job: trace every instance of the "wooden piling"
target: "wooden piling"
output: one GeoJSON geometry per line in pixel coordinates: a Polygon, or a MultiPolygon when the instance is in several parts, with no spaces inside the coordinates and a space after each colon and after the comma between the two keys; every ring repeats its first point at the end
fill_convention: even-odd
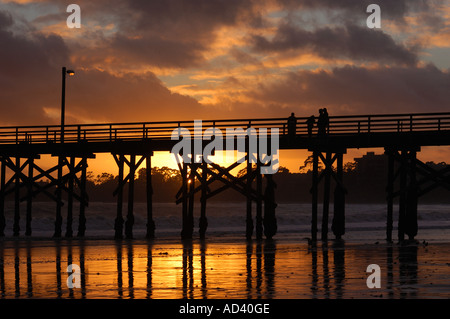
{"type": "Polygon", "coordinates": [[[334,193],[334,210],[332,224],[332,230],[336,238],[340,240],[345,233],[345,195],[346,191],[344,187],[343,180],[343,153],[336,153],[337,158],[336,177],[337,181],[334,193]]]}
{"type": "Polygon", "coordinates": [[[153,198],[152,200],[153,192],[152,182],[151,161],[151,154],[147,154],[149,155],[146,155],[146,187],[147,209],[147,232],[146,237],[147,239],[151,239],[155,237],[155,224],[153,220],[153,198]]]}
{"type": "Polygon", "coordinates": [[[199,231],[200,239],[204,239],[205,237],[206,232],[208,224],[206,215],[207,193],[207,164],[204,158],[201,165],[202,169],[201,178],[201,207],[199,225],[199,231]]]}
{"type": "Polygon", "coordinates": [[[323,177],[325,178],[324,183],[324,192],[323,211],[322,222],[321,235],[321,239],[322,241],[326,241],[328,236],[328,226],[329,214],[330,192],[331,170],[332,169],[331,165],[331,152],[327,152],[326,155],[325,171],[324,172],[325,176],[323,177]]]}
{"type": "Polygon", "coordinates": [[[115,225],[114,230],[115,228],[115,239],[122,239],[123,237],[123,225],[124,221],[122,212],[123,208],[123,186],[124,172],[124,155],[120,154],[118,159],[117,162],[119,170],[118,174],[117,205],[117,213],[115,221],[115,225]]]}
{"type": "Polygon", "coordinates": [[[187,236],[190,240],[192,238],[194,225],[194,205],[195,195],[194,191],[195,187],[195,175],[196,169],[198,164],[196,164],[192,163],[191,165],[190,163],[190,171],[188,185],[188,191],[189,195],[188,202],[187,228],[187,236]]]}
{"type": "Polygon", "coordinates": [[[15,186],[14,191],[15,195],[14,216],[13,232],[13,236],[19,236],[20,228],[20,175],[21,170],[20,163],[20,158],[18,155],[16,158],[15,169],[15,173],[14,171],[15,177],[15,186]]]}
{"type": "Polygon", "coordinates": [[[75,159],[72,155],[72,157],[70,157],[69,168],[68,188],[67,207],[67,215],[66,230],[65,237],[70,238],[73,236],[72,224],[73,222],[73,190],[74,176],[73,176],[75,169],[75,159]]]}
{"type": "Polygon", "coordinates": [[[0,237],[4,237],[5,236],[4,232],[6,224],[5,219],[4,209],[5,199],[5,189],[6,175],[5,177],[6,171],[6,165],[4,161],[4,158],[1,158],[0,161],[0,237]]]}
{"type": "Polygon", "coordinates": [[[61,212],[62,208],[62,187],[63,179],[62,181],[63,167],[63,160],[62,156],[58,156],[57,178],[56,200],[57,201],[56,206],[55,230],[53,237],[56,238],[61,238],[62,216],[61,212]]]}
{"type": "Polygon", "coordinates": [[[84,237],[86,228],[86,224],[85,209],[87,200],[86,187],[86,178],[87,162],[87,158],[83,156],[82,161],[82,167],[80,181],[80,198],[81,196],[79,211],[79,221],[78,228],[77,237],[84,237]]]}
{"type": "Polygon", "coordinates": [[[398,240],[403,242],[404,238],[405,230],[406,206],[406,198],[407,176],[407,152],[402,149],[400,157],[400,183],[399,208],[398,231],[398,240]]]}
{"type": "Polygon", "coordinates": [[[128,202],[127,219],[125,223],[125,235],[127,239],[132,239],[133,237],[134,214],[133,209],[134,211],[134,189],[135,173],[136,161],[136,157],[133,153],[131,156],[130,154],[129,171],[129,179],[128,198],[128,202]]]}
{"type": "Polygon", "coordinates": [[[388,179],[387,190],[387,211],[386,234],[386,239],[389,243],[392,241],[393,221],[393,206],[394,200],[393,196],[394,188],[394,156],[393,151],[386,152],[388,159],[388,179]]]}
{"type": "Polygon", "coordinates": [[[183,162],[182,167],[181,165],[182,185],[182,225],[181,238],[183,239],[187,239],[189,238],[188,233],[188,227],[189,229],[188,220],[188,187],[187,164],[183,162]]]}
{"type": "Polygon", "coordinates": [[[408,168],[409,176],[409,182],[407,187],[406,200],[405,230],[405,232],[408,236],[409,240],[413,240],[417,234],[418,230],[417,216],[418,202],[418,193],[416,181],[416,159],[417,155],[416,151],[412,150],[408,153],[409,165],[409,170],[408,168]]]}
{"type": "Polygon", "coordinates": [[[32,232],[31,222],[32,220],[32,199],[33,195],[32,191],[33,179],[33,168],[34,162],[33,158],[29,158],[28,161],[28,179],[26,184],[27,186],[27,195],[26,216],[26,230],[25,235],[27,236],[31,236],[32,232]]]}
{"type": "MultiPolygon", "coordinates": [[[[254,225],[253,226],[252,209],[252,199],[251,194],[252,186],[253,174],[252,170],[251,155],[249,152],[249,148],[247,148],[247,160],[246,177],[247,177],[246,184],[246,237],[248,241],[252,238],[254,225]]],[[[247,140],[247,145],[248,143],[248,138],[247,140]]],[[[249,147],[249,145],[246,146],[249,147]]]]}
{"type": "Polygon", "coordinates": [[[266,182],[266,186],[264,194],[264,218],[263,216],[264,234],[267,239],[272,239],[277,232],[278,227],[277,226],[277,221],[275,212],[277,205],[275,197],[275,191],[276,185],[271,174],[266,174],[265,176],[266,182]]]}
{"type": "Polygon", "coordinates": [[[312,191],[311,189],[312,197],[312,210],[311,233],[311,239],[314,241],[318,240],[317,239],[317,235],[318,229],[317,225],[318,221],[318,177],[318,168],[319,152],[317,151],[313,151],[313,161],[312,184],[312,191]]]}
{"type": "Polygon", "coordinates": [[[262,183],[261,164],[258,157],[257,171],[256,174],[256,188],[257,192],[256,211],[256,238],[259,240],[263,238],[263,225],[262,206],[263,200],[262,187],[262,183]]]}

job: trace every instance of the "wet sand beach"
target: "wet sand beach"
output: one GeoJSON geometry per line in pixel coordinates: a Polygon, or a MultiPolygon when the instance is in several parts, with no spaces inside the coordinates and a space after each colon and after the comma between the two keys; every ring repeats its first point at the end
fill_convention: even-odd
{"type": "Polygon", "coordinates": [[[303,238],[292,236],[282,236],[278,239],[246,242],[242,237],[227,236],[211,238],[206,241],[194,240],[182,243],[178,238],[164,238],[151,241],[137,240],[126,240],[118,241],[102,239],[43,240],[3,239],[0,243],[0,298],[7,299],[43,298],[48,299],[178,299],[183,298],[206,299],[359,299],[450,298],[450,243],[440,242],[396,243],[376,242],[368,243],[328,241],[310,245],[303,238]],[[380,268],[380,288],[369,289],[366,282],[370,273],[366,272],[369,264],[377,264],[380,268]],[[67,267],[70,263],[80,266],[79,288],[69,289],[67,283],[67,267]]]}

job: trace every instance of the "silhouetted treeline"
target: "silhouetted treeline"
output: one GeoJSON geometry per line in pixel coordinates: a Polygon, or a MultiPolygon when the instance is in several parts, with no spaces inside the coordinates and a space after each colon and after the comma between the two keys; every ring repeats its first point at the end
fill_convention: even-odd
{"type": "MultiPolygon", "coordinates": [[[[374,165],[370,162],[348,162],[344,168],[344,182],[347,190],[346,203],[386,203],[387,170],[387,157],[385,162],[380,154],[378,160],[378,164],[374,165]]],[[[275,194],[277,203],[311,203],[310,191],[312,183],[311,158],[308,158],[300,168],[300,173],[293,173],[281,166],[273,178],[276,184],[275,194]]],[[[165,167],[156,167],[152,169],[153,202],[174,202],[181,185],[181,176],[179,171],[165,167]]],[[[113,194],[118,184],[118,177],[106,172],[96,176],[88,172],[86,189],[89,197],[89,201],[112,202],[117,201],[113,194]]],[[[419,199],[419,203],[450,203],[449,191],[441,187],[438,187],[431,192],[419,199]]],[[[135,202],[146,202],[146,168],[141,168],[136,175],[135,186],[135,202]]],[[[234,202],[246,200],[244,195],[233,189],[229,189],[209,199],[213,201],[234,202]]],[[[428,162],[428,166],[436,170],[446,167],[447,163],[438,163],[428,162]]],[[[40,193],[33,201],[50,201],[48,197],[40,193]]],[[[211,191],[224,184],[216,181],[211,186],[211,191]]],[[[319,186],[319,202],[323,197],[321,191],[323,187],[323,181],[319,186]]],[[[127,185],[124,189],[124,201],[127,202],[127,185]]],[[[22,187],[21,194],[22,198],[26,193],[26,189],[22,187]]],[[[238,176],[245,174],[246,169],[239,171],[238,176]]],[[[199,201],[200,193],[196,193],[196,201],[199,201]]],[[[8,199],[13,199],[14,193],[8,195],[8,199]]],[[[54,193],[54,188],[49,188],[49,193],[54,193]]],[[[263,191],[266,183],[263,177],[263,191]]],[[[398,179],[395,184],[398,191],[398,179]]],[[[44,186],[47,182],[39,182],[44,186]]],[[[331,187],[335,186],[333,179],[331,187]]],[[[425,187],[431,184],[424,184],[425,187]]]]}

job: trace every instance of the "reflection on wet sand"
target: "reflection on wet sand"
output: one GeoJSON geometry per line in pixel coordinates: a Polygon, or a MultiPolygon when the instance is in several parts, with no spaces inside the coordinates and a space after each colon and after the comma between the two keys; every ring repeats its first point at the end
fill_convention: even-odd
{"type": "Polygon", "coordinates": [[[133,265],[133,246],[131,241],[127,242],[127,256],[128,276],[128,285],[129,297],[130,299],[134,299],[134,284],[133,265]]]}
{"type": "Polygon", "coordinates": [[[147,246],[147,266],[146,270],[147,274],[147,292],[146,297],[147,299],[151,299],[152,297],[152,245],[153,247],[152,242],[149,242],[147,246]]]}
{"type": "Polygon", "coordinates": [[[335,280],[335,284],[336,298],[342,298],[344,293],[345,268],[345,248],[344,241],[337,241],[333,243],[334,276],[335,280]]]}
{"type": "Polygon", "coordinates": [[[399,263],[399,284],[407,288],[402,290],[400,293],[401,298],[417,298],[417,289],[415,288],[417,284],[418,268],[417,258],[418,250],[418,246],[400,246],[399,263]]]}
{"type": "MultiPolygon", "coordinates": [[[[338,299],[343,298],[345,281],[345,245],[344,241],[336,241],[332,243],[333,261],[333,273],[330,277],[329,247],[327,242],[322,243],[320,250],[322,254],[322,261],[320,264],[322,267],[322,278],[323,298],[336,298],[338,299]],[[330,290],[334,290],[335,294],[333,296],[330,290]],[[334,279],[334,283],[330,281],[334,279]]],[[[318,248],[316,243],[309,246],[308,252],[311,256],[311,286],[312,298],[318,298],[322,297],[319,293],[319,279],[320,277],[318,267],[319,269],[318,258],[318,248]]]]}
{"type": "Polygon", "coordinates": [[[29,241],[0,241],[0,298],[128,298],[133,299],[158,298],[243,298],[365,298],[369,297],[398,298],[417,298],[423,296],[433,296],[434,292],[424,289],[425,284],[434,280],[444,284],[450,282],[448,267],[429,270],[430,247],[416,245],[354,246],[340,241],[319,243],[312,245],[289,243],[280,243],[274,240],[255,241],[236,243],[208,243],[204,241],[187,241],[180,243],[171,243],[120,241],[97,243],[81,241],[58,241],[42,244],[29,241]],[[383,271],[381,290],[369,290],[366,285],[366,266],[372,263],[378,263],[383,271]],[[67,267],[70,263],[80,266],[80,288],[67,288],[67,267]],[[421,273],[420,265],[427,268],[421,273]]]}
{"type": "Polygon", "coordinates": [[[0,296],[2,299],[6,297],[5,279],[4,264],[4,254],[3,243],[0,242],[0,296]]]}
{"type": "Polygon", "coordinates": [[[193,298],[194,288],[193,286],[194,282],[194,276],[193,271],[194,273],[193,258],[193,249],[191,241],[183,241],[183,263],[182,267],[183,271],[182,277],[183,287],[183,298],[193,298]]]}

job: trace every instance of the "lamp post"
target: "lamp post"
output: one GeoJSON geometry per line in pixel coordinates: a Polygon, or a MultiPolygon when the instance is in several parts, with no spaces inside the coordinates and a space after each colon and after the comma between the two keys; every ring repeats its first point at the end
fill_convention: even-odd
{"type": "MultiPolygon", "coordinates": [[[[55,238],[61,237],[62,217],[61,213],[62,203],[63,171],[63,149],[61,149],[61,153],[58,157],[58,167],[57,172],[58,176],[57,177],[58,183],[56,191],[56,198],[57,205],[56,209],[55,232],[53,236],[55,238]]],[[[61,111],[61,146],[64,142],[64,129],[65,107],[65,84],[66,74],[69,74],[71,76],[76,73],[72,70],[67,70],[65,66],[62,69],[62,88],[61,111]]]]}
{"type": "Polygon", "coordinates": [[[64,136],[65,116],[65,86],[66,74],[70,75],[68,76],[72,76],[76,73],[72,70],[67,70],[65,66],[62,69],[62,90],[61,109],[61,143],[64,143],[64,136]]]}

